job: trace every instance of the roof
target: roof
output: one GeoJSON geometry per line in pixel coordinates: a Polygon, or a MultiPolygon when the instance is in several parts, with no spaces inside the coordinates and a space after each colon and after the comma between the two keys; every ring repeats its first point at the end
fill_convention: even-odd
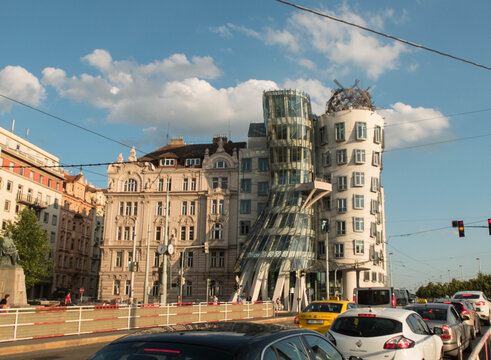
{"type": "Polygon", "coordinates": [[[411,313],[414,311],[408,309],[392,308],[376,308],[364,307],[366,308],[352,309],[348,310],[345,312],[341,313],[338,317],[354,316],[358,316],[360,314],[372,314],[376,316],[398,320],[398,321],[402,321],[411,313]]]}

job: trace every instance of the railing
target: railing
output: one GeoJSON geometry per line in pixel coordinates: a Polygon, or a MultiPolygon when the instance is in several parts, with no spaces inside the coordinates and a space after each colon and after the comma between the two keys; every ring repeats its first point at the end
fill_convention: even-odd
{"type": "Polygon", "coordinates": [[[471,354],[469,355],[468,360],[487,360],[491,358],[491,328],[489,328],[479,341],[478,344],[475,345],[473,350],[471,354]]]}
{"type": "Polygon", "coordinates": [[[34,339],[63,336],[105,332],[172,325],[239,320],[269,317],[273,315],[273,306],[271,301],[259,302],[203,303],[178,303],[163,305],[156,303],[152,304],[126,305],[67,306],[49,307],[37,307],[1,310],[0,317],[0,342],[34,339]]]}

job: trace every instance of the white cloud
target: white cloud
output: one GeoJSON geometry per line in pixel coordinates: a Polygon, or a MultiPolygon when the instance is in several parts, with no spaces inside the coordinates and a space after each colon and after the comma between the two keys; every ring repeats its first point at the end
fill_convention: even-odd
{"type": "Polygon", "coordinates": [[[267,29],[264,36],[264,42],[269,45],[274,45],[276,44],[285,46],[291,51],[297,53],[300,49],[297,40],[292,33],[287,30],[281,30],[267,29]]]}
{"type": "Polygon", "coordinates": [[[449,131],[450,126],[449,119],[440,112],[434,109],[419,107],[413,107],[409,105],[398,102],[391,105],[389,109],[377,110],[386,119],[385,135],[386,145],[388,149],[400,147],[409,144],[427,143],[437,141],[443,138],[447,138],[450,136],[449,131]]]}
{"type": "MultiPolygon", "coordinates": [[[[35,106],[39,105],[45,97],[45,90],[36,77],[25,69],[19,66],[7,66],[0,71],[0,92],[5,95],[19,101],[35,106]]],[[[9,112],[14,103],[6,99],[0,98],[0,113],[9,112]]]]}

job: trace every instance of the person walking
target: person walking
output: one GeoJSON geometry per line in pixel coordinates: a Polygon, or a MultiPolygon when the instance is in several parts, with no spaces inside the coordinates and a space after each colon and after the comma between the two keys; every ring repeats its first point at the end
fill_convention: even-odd
{"type": "Polygon", "coordinates": [[[69,291],[65,297],[64,302],[65,302],[65,306],[70,305],[71,305],[72,301],[71,303],[71,295],[69,291]]]}
{"type": "Polygon", "coordinates": [[[277,300],[273,302],[274,310],[274,317],[278,317],[279,313],[279,300],[277,300]]]}
{"type": "MultiPolygon", "coordinates": [[[[0,309],[4,309],[9,308],[8,302],[9,300],[10,295],[8,294],[7,293],[1,301],[0,299],[0,309]]],[[[5,311],[0,311],[3,312],[5,311]]]]}

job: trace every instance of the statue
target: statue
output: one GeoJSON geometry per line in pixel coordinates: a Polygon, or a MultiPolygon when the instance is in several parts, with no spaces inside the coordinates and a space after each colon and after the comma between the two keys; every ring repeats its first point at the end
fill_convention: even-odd
{"type": "Polygon", "coordinates": [[[14,243],[11,236],[13,235],[9,231],[4,238],[0,238],[0,266],[16,266],[19,259],[18,252],[14,243]]]}

